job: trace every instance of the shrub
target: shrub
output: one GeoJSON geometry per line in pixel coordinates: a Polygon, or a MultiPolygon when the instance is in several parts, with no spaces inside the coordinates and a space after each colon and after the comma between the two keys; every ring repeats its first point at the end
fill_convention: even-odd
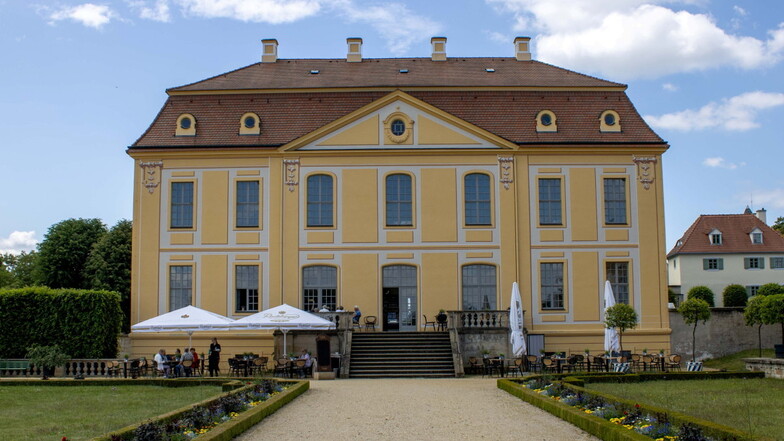
{"type": "Polygon", "coordinates": [[[622,350],[622,334],[628,329],[632,329],[636,327],[638,322],[638,316],[632,307],[624,303],[617,303],[617,304],[606,309],[605,326],[608,328],[617,328],[619,333],[619,342],[620,350],[622,350]]]}
{"type": "Polygon", "coordinates": [[[710,307],[715,307],[714,299],[714,295],[713,291],[709,288],[705,286],[694,286],[689,290],[687,295],[687,299],[700,299],[706,301],[710,307]]]}
{"type": "Polygon", "coordinates": [[[707,302],[698,298],[690,298],[684,302],[679,306],[678,311],[682,316],[684,321],[688,326],[693,324],[692,341],[692,361],[696,361],[696,329],[697,325],[701,320],[704,324],[711,316],[711,311],[707,302]]]}
{"type": "Polygon", "coordinates": [[[757,295],[763,296],[767,296],[780,294],[784,294],[784,286],[777,283],[768,283],[759,287],[758,292],[757,290],[757,295]]]}
{"type": "Polygon", "coordinates": [[[741,285],[737,284],[733,284],[726,286],[723,292],[723,303],[725,307],[745,307],[747,302],[747,295],[745,287],[741,285]]]}

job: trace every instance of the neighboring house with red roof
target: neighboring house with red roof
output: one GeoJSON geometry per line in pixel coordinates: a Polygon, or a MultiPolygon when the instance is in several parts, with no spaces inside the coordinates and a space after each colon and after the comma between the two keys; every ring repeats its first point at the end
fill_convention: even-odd
{"type": "Polygon", "coordinates": [[[669,285],[672,290],[685,296],[692,287],[701,285],[709,287],[714,293],[717,306],[722,306],[722,294],[725,287],[731,284],[739,284],[745,286],[749,296],[755,295],[759,286],[769,283],[784,283],[784,237],[766,224],[766,213],[764,209],[758,210],[755,215],[748,207],[743,214],[701,215],[676,243],[675,247],[667,254],[668,264],[669,285]]]}
{"type": "MultiPolygon", "coordinates": [[[[261,62],[166,91],[166,101],[145,132],[127,149],[135,166],[132,296],[132,324],[189,304],[236,318],[285,303],[304,309],[359,305],[364,316],[378,316],[378,329],[386,331],[423,331],[424,315],[432,318],[440,309],[462,311],[456,327],[501,325],[474,311],[493,310],[506,314],[513,282],[520,282],[527,333],[543,335],[547,351],[603,350],[603,285],[610,279],[618,301],[633,305],[642,321],[638,327],[624,334],[625,347],[669,348],[661,157],[669,147],[643,120],[625,92],[627,86],[532,60],[526,37],[508,46],[514,57],[446,57],[446,38],[433,38],[431,58],[363,58],[361,39],[349,39],[346,59],[279,59],[276,40],[263,40],[261,62]]],[[[258,330],[249,334],[227,332],[218,336],[226,353],[273,352],[272,332],[258,330]]],[[[144,355],[176,344],[176,339],[132,334],[135,354],[144,355]]],[[[203,348],[214,335],[194,334],[194,344],[203,348]]]]}

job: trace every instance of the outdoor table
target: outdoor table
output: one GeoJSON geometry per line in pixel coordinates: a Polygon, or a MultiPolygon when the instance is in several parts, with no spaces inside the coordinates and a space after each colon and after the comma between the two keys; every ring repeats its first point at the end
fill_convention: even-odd
{"type": "Polygon", "coordinates": [[[556,364],[556,368],[558,373],[562,373],[562,367],[563,363],[567,361],[567,358],[563,357],[551,357],[551,358],[556,364]]]}
{"type": "Polygon", "coordinates": [[[491,358],[490,361],[493,364],[498,368],[498,370],[500,377],[505,377],[506,372],[506,368],[505,359],[501,358],[491,358]]]}

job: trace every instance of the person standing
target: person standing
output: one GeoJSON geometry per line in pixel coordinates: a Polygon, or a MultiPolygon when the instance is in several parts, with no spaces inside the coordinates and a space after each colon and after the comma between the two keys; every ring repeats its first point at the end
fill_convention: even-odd
{"type": "Polygon", "coordinates": [[[217,340],[217,338],[213,338],[209,350],[208,360],[209,372],[210,376],[218,376],[219,370],[220,355],[221,347],[217,340]]]}
{"type": "Polygon", "coordinates": [[[353,323],[358,324],[360,323],[360,319],[362,314],[357,304],[354,307],[354,314],[352,318],[353,322],[353,323]]]}

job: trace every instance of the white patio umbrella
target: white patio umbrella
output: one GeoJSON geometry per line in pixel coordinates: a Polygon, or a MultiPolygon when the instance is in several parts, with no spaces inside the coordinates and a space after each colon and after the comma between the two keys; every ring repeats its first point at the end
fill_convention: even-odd
{"type": "Polygon", "coordinates": [[[194,331],[204,331],[227,330],[234,320],[224,316],[192,306],[186,306],[186,307],[171,311],[136,324],[130,327],[132,332],[172,332],[183,331],[187,333],[189,337],[189,342],[188,347],[192,347],[192,335],[194,331]]]}
{"type": "Polygon", "coordinates": [[[234,322],[231,326],[232,329],[273,329],[282,330],[284,337],[283,350],[284,354],[286,350],[286,339],[287,333],[291,330],[314,329],[331,329],[335,328],[335,324],[328,320],[286,304],[268,309],[240,319],[234,322]]]}
{"type": "Polygon", "coordinates": [[[512,351],[515,357],[520,357],[526,353],[526,347],[523,330],[523,314],[522,303],[518,285],[518,282],[513,282],[510,306],[509,320],[510,334],[510,342],[512,346],[512,351]]]}
{"type": "MultiPolygon", "coordinates": [[[[604,350],[612,352],[615,351],[620,351],[620,343],[617,331],[613,328],[606,328],[605,329],[604,350]]],[[[615,305],[615,300],[610,281],[606,281],[604,289],[605,317],[607,308],[615,305]]]]}

